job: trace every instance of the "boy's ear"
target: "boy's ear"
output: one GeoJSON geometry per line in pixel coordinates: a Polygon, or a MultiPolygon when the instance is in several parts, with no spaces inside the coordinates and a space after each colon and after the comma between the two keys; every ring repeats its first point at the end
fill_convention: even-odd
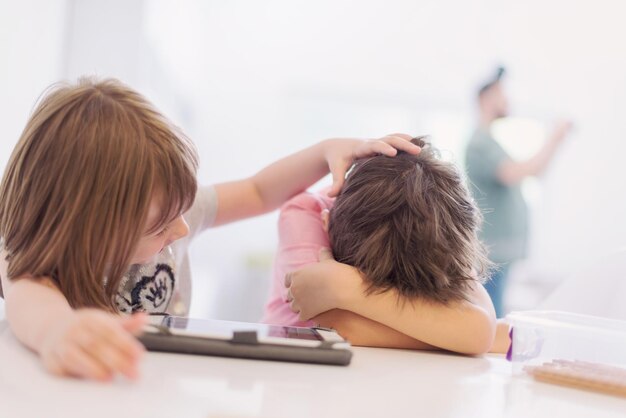
{"type": "Polygon", "coordinates": [[[327,209],[323,209],[320,214],[324,231],[327,232],[328,232],[329,220],[329,210],[327,209]]]}

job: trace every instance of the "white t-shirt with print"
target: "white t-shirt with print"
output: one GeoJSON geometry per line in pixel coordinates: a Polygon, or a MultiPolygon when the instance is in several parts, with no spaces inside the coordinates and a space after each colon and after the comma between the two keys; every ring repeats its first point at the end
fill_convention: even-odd
{"type": "Polygon", "coordinates": [[[121,312],[127,313],[143,311],[149,313],[166,313],[179,316],[188,316],[191,298],[191,274],[188,250],[190,243],[198,234],[212,225],[215,219],[217,208],[217,196],[214,186],[199,187],[193,206],[184,215],[190,230],[188,235],[176,241],[159,253],[151,263],[132,265],[121,281],[116,299],[116,305],[121,312]]]}

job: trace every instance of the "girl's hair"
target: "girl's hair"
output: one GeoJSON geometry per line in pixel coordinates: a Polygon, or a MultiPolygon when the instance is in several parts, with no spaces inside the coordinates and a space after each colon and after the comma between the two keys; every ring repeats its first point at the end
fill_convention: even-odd
{"type": "Polygon", "coordinates": [[[412,297],[419,296],[429,300],[446,303],[452,300],[467,299],[468,283],[484,280],[490,266],[484,247],[477,237],[482,217],[459,172],[452,164],[442,161],[435,150],[421,137],[411,141],[423,148],[419,156],[400,152],[396,157],[377,156],[357,162],[346,180],[345,184],[330,213],[329,234],[331,247],[336,260],[356,267],[369,285],[369,292],[396,289],[401,296],[412,297]]]}
{"type": "Polygon", "coordinates": [[[12,154],[0,186],[0,238],[7,253],[8,278],[47,276],[55,282],[72,307],[96,307],[115,311],[114,297],[139,240],[143,235],[157,231],[190,207],[195,197],[196,189],[197,154],[192,142],[142,96],[117,80],[109,79],[100,81],[84,78],[75,85],[59,84],[51,87],[37,105],[12,154]],[[162,205],[158,221],[146,228],[148,210],[154,198],[162,205]]]}

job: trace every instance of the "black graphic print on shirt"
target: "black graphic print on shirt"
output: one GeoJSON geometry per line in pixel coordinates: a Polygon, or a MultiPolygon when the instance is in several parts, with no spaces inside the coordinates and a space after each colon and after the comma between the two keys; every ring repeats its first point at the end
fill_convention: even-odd
{"type": "Polygon", "coordinates": [[[136,307],[142,306],[144,310],[151,311],[164,309],[167,305],[172,295],[174,287],[174,274],[170,266],[166,264],[158,264],[154,276],[144,276],[135,286],[131,292],[131,301],[134,312],[136,307]]]}
{"type": "Polygon", "coordinates": [[[154,266],[154,274],[150,275],[141,275],[136,282],[126,285],[126,291],[118,295],[116,300],[119,311],[127,313],[134,312],[162,313],[167,309],[175,289],[175,275],[171,266],[164,263],[159,263],[154,266]]]}

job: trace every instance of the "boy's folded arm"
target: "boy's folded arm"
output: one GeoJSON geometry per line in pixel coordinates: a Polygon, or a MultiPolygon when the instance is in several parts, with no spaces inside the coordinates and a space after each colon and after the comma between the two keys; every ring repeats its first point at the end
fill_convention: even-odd
{"type": "Polygon", "coordinates": [[[359,271],[353,267],[337,262],[331,257],[320,254],[321,261],[289,275],[289,286],[302,320],[306,320],[319,314],[336,308],[350,311],[384,325],[421,342],[443,349],[468,354],[479,354],[487,352],[492,347],[495,331],[495,313],[490,299],[483,286],[476,282],[470,290],[468,299],[450,303],[446,305],[419,298],[410,299],[401,297],[395,289],[380,293],[367,294],[366,285],[359,271]]]}
{"type": "Polygon", "coordinates": [[[331,309],[311,319],[321,326],[331,328],[336,331],[353,345],[359,346],[374,347],[429,350],[437,348],[408,336],[387,326],[349,311],[338,309],[331,309]]]}
{"type": "Polygon", "coordinates": [[[491,302],[482,285],[476,284],[472,290],[470,297],[471,301],[452,302],[448,305],[427,301],[417,298],[411,300],[399,298],[395,290],[367,295],[362,291],[343,301],[340,307],[382,324],[415,339],[439,348],[466,354],[481,354],[489,351],[493,344],[496,327],[495,315],[491,302]]]}
{"type": "Polygon", "coordinates": [[[299,312],[301,320],[307,320],[329,310],[340,309],[350,311],[384,325],[421,342],[443,349],[468,354],[479,354],[487,352],[492,346],[495,333],[495,313],[490,299],[483,286],[476,282],[469,291],[468,299],[450,303],[446,305],[419,298],[410,299],[401,297],[395,289],[380,293],[367,294],[366,285],[359,271],[352,267],[335,261],[332,256],[320,253],[320,262],[308,266],[287,276],[285,282],[294,300],[291,308],[299,312]]]}
{"type": "Polygon", "coordinates": [[[510,333],[511,327],[509,323],[507,323],[505,319],[498,319],[496,327],[496,333],[494,341],[492,346],[489,351],[491,353],[505,354],[510,347],[511,343],[510,333]]]}

